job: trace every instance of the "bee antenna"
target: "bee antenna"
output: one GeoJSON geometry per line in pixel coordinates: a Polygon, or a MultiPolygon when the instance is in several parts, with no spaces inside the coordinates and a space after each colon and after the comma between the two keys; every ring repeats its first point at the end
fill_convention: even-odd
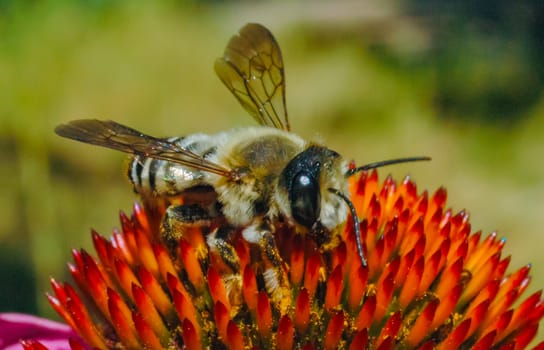
{"type": "Polygon", "coordinates": [[[420,161],[427,161],[431,160],[431,157],[423,156],[418,157],[414,157],[400,158],[382,161],[371,163],[354,168],[350,169],[345,173],[345,177],[350,177],[359,172],[377,168],[389,165],[401,163],[420,161]]]}
{"type": "Polygon", "coordinates": [[[328,191],[336,195],[344,201],[348,206],[351,213],[353,226],[353,230],[355,235],[358,252],[361,262],[362,266],[366,267],[367,263],[366,259],[364,255],[363,247],[361,239],[360,224],[355,208],[351,200],[347,197],[340,191],[338,189],[330,188],[329,187],[328,191]]]}

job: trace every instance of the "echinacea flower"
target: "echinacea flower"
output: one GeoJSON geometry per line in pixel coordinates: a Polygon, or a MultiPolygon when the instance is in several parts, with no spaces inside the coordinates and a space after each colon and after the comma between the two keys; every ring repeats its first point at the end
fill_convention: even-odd
{"type": "MultiPolygon", "coordinates": [[[[510,258],[501,256],[504,242],[493,233],[485,237],[479,232],[473,233],[466,212],[454,213],[445,207],[447,192],[441,188],[432,195],[417,192],[415,184],[408,178],[398,184],[389,177],[380,185],[375,170],[351,181],[351,197],[361,221],[361,231],[369,266],[363,267],[358,256],[352,225],[348,222],[340,244],[330,252],[320,252],[311,238],[298,235],[287,227],[279,225],[276,239],[284,264],[290,292],[286,308],[263,287],[264,273],[253,247],[235,235],[233,245],[240,264],[237,271],[225,265],[219,256],[208,249],[204,230],[197,227],[186,232],[175,249],[160,243],[159,223],[164,209],[150,211],[136,204],[132,217],[121,214],[121,228],[108,239],[93,231],[92,235],[97,258],[83,250],[73,250],[74,263],[68,266],[77,287],[51,279],[54,295],[48,295],[50,303],[66,322],[93,348],[136,348],[159,349],[169,348],[288,349],[364,349],[524,349],[535,336],[544,312],[541,290],[514,306],[529,284],[530,265],[506,274],[510,258]]],[[[82,344],[73,341],[72,348],[81,348],[82,344]]]]}

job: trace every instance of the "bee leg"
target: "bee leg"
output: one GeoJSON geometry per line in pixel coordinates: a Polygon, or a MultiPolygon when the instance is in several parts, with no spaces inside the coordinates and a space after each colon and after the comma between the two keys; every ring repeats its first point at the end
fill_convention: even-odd
{"type": "MultiPolygon", "coordinates": [[[[213,218],[208,209],[205,208],[197,204],[186,204],[182,205],[175,205],[168,207],[163,218],[161,228],[161,235],[164,242],[172,254],[175,252],[179,244],[179,240],[183,237],[190,241],[190,228],[196,228],[209,227],[213,218]]],[[[207,255],[207,251],[199,253],[199,257],[207,255]]]]}
{"type": "Polygon", "coordinates": [[[217,253],[225,264],[235,273],[240,272],[240,263],[238,255],[235,250],[234,246],[230,243],[232,234],[236,231],[233,227],[226,225],[228,226],[221,226],[219,227],[207,236],[206,241],[211,251],[217,253]]]}
{"type": "Polygon", "coordinates": [[[261,255],[264,262],[265,270],[263,274],[266,289],[271,297],[271,301],[275,304],[282,313],[287,312],[291,304],[291,294],[289,286],[287,273],[275,241],[273,228],[266,222],[250,225],[242,232],[244,239],[251,243],[255,243],[259,245],[261,249],[261,255]]]}

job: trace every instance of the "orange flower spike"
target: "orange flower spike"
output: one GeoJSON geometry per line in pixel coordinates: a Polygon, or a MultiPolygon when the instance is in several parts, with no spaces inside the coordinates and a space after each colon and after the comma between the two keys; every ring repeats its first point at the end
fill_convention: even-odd
{"type": "Polygon", "coordinates": [[[374,246],[373,250],[369,250],[369,255],[368,253],[367,260],[368,268],[370,273],[369,275],[371,280],[376,279],[381,273],[384,265],[382,263],[382,258],[384,250],[384,237],[380,236],[375,242],[375,246],[374,246]]]}
{"type": "Polygon", "coordinates": [[[497,294],[499,290],[500,284],[500,280],[493,280],[488,283],[470,303],[469,307],[465,310],[465,314],[469,314],[472,313],[473,309],[482,302],[486,300],[494,301],[497,294]]]}
{"type": "Polygon", "coordinates": [[[111,321],[108,309],[108,299],[107,292],[108,286],[104,280],[93,259],[85,252],[81,255],[84,257],[85,269],[85,275],[87,290],[90,294],[94,303],[108,320],[111,321]]]}
{"type": "Polygon", "coordinates": [[[337,265],[329,276],[326,285],[327,285],[326,289],[325,302],[324,306],[325,310],[330,310],[334,308],[340,304],[340,300],[342,295],[343,287],[344,286],[342,266],[337,265]]]}
{"type": "Polygon", "coordinates": [[[178,278],[177,275],[167,274],[167,284],[169,291],[170,289],[171,295],[175,291],[177,291],[183,294],[185,298],[190,298],[188,293],[184,286],[178,278]]]}
{"type": "Polygon", "coordinates": [[[136,285],[132,285],[132,292],[134,299],[136,305],[140,315],[152,329],[159,338],[163,344],[167,344],[169,337],[169,333],[167,328],[154,305],[152,300],[145,292],[142,288],[136,285]]]}
{"type": "Polygon", "coordinates": [[[65,289],[68,297],[66,307],[74,323],[79,334],[87,343],[93,347],[101,348],[102,349],[107,347],[104,339],[99,331],[94,324],[86,308],[77,294],[70,285],[66,284],[65,289]]]}
{"type": "Polygon", "coordinates": [[[91,235],[93,243],[94,248],[97,253],[101,263],[105,266],[111,266],[112,264],[111,257],[108,251],[108,246],[112,246],[104,237],[99,234],[93,229],[91,229],[91,235]]]}
{"type": "Polygon", "coordinates": [[[304,288],[302,288],[299,293],[295,305],[294,320],[295,328],[299,334],[303,334],[307,328],[309,324],[310,318],[310,297],[308,291],[304,288]]]}
{"type": "Polygon", "coordinates": [[[315,251],[310,257],[307,262],[306,266],[306,270],[304,276],[304,287],[308,292],[310,298],[313,298],[316,290],[319,278],[319,270],[321,266],[321,257],[319,253],[315,251]]]}
{"type": "Polygon", "coordinates": [[[192,322],[188,319],[184,319],[182,323],[181,329],[183,342],[185,349],[198,349],[203,347],[199,335],[192,322]]]}
{"type": "Polygon", "coordinates": [[[407,201],[406,205],[408,206],[412,206],[414,202],[416,202],[418,197],[417,192],[417,187],[415,183],[413,182],[409,176],[406,176],[403,180],[401,185],[399,188],[399,192],[407,201]]]}
{"type": "Polygon", "coordinates": [[[496,298],[492,300],[484,320],[483,319],[483,324],[487,325],[492,322],[510,307],[519,296],[519,290],[512,290],[506,294],[503,298],[496,298]]]}
{"type": "Polygon", "coordinates": [[[437,308],[432,324],[430,328],[434,329],[438,327],[443,324],[454,311],[457,304],[460,298],[463,288],[461,284],[458,284],[451,289],[449,294],[443,297],[438,298],[440,302],[437,308]]]}
{"type": "Polygon", "coordinates": [[[200,331],[200,327],[198,321],[197,314],[194,306],[190,299],[185,295],[181,292],[176,289],[171,293],[173,294],[174,306],[180,321],[188,320],[197,333],[201,332],[200,331]]]}
{"type": "Polygon", "coordinates": [[[108,289],[108,297],[109,295],[108,306],[112,321],[111,323],[122,344],[129,348],[139,348],[141,345],[138,340],[136,330],[132,320],[131,311],[120,296],[112,289],[108,289]]]}
{"type": "Polygon", "coordinates": [[[400,264],[397,273],[395,277],[395,282],[398,286],[403,285],[409,271],[413,263],[415,255],[415,251],[413,248],[411,251],[406,254],[402,255],[400,259],[400,264]]]}
{"type": "Polygon", "coordinates": [[[388,175],[385,179],[379,191],[379,198],[382,203],[387,203],[388,201],[395,192],[396,188],[395,183],[391,175],[388,175]]]}
{"type": "MultiPolygon", "coordinates": [[[[467,252],[468,250],[468,242],[471,229],[468,221],[469,215],[464,211],[462,211],[452,217],[451,218],[450,223],[452,224],[451,237],[453,242],[456,242],[454,252],[457,247],[461,244],[467,244],[467,252]]],[[[478,233],[474,233],[473,235],[478,235],[478,233]]]]}
{"type": "Polygon", "coordinates": [[[468,253],[468,241],[464,241],[457,245],[455,249],[450,249],[447,259],[448,262],[458,260],[456,259],[462,258],[464,262],[468,253]]]}
{"type": "Polygon", "coordinates": [[[386,264],[380,274],[380,276],[377,282],[376,281],[376,285],[380,285],[383,283],[384,279],[389,277],[391,275],[394,279],[398,273],[398,270],[400,266],[400,260],[398,257],[386,264]]]}
{"type": "Polygon", "coordinates": [[[538,312],[542,312],[542,291],[538,291],[529,297],[520,305],[514,310],[509,310],[512,314],[512,318],[508,325],[504,327],[504,332],[498,334],[499,340],[508,335],[516,329],[526,325],[527,323],[536,322],[540,319],[541,315],[535,315],[538,317],[531,317],[532,313],[536,311],[538,312]]]}
{"type": "Polygon", "coordinates": [[[409,304],[417,295],[419,285],[424,268],[424,257],[420,256],[418,260],[414,264],[408,273],[400,294],[399,299],[400,304],[401,308],[405,309],[409,304]]]}
{"type": "Polygon", "coordinates": [[[381,266],[385,266],[390,259],[394,249],[397,247],[398,227],[398,219],[394,218],[390,223],[390,227],[385,231],[384,238],[384,250],[381,259],[381,266]]]}
{"type": "Polygon", "coordinates": [[[254,272],[252,268],[248,265],[246,265],[243,275],[243,287],[242,289],[244,300],[249,310],[254,313],[257,308],[257,297],[258,293],[256,277],[254,272]]]}
{"type": "Polygon", "coordinates": [[[336,248],[332,250],[331,259],[331,261],[330,265],[333,269],[340,265],[344,266],[346,264],[347,258],[347,250],[345,242],[341,242],[336,248]]]}
{"type": "Polygon", "coordinates": [[[149,271],[156,277],[158,278],[160,274],[159,267],[152,248],[148,237],[143,229],[135,229],[135,238],[138,250],[138,254],[139,260],[144,267],[149,271]]]}
{"type": "MultiPolygon", "coordinates": [[[[116,229],[114,229],[112,236],[110,239],[111,243],[111,248],[108,253],[111,255],[113,261],[113,257],[117,255],[120,258],[122,258],[131,266],[135,264],[135,259],[133,254],[130,249],[129,245],[127,243],[128,238],[125,234],[121,233],[116,229]]],[[[132,241],[135,243],[132,236],[132,241]]]]}
{"type": "Polygon", "coordinates": [[[228,312],[230,312],[231,308],[230,302],[229,302],[227,293],[226,288],[221,277],[217,271],[213,266],[209,266],[207,275],[208,279],[208,285],[211,296],[214,303],[220,302],[225,306],[228,312]]]}
{"type": "Polygon", "coordinates": [[[376,170],[369,173],[364,171],[360,176],[359,181],[356,182],[355,189],[352,193],[356,193],[358,196],[354,196],[356,201],[354,203],[359,217],[365,217],[366,215],[362,210],[368,208],[370,200],[373,196],[371,194],[376,192],[378,185],[378,176],[376,170]]]}
{"type": "Polygon", "coordinates": [[[230,316],[229,311],[224,304],[218,301],[219,302],[215,302],[214,311],[214,319],[218,334],[220,338],[225,343],[227,340],[227,327],[230,320],[230,316]]]}
{"type": "Polygon", "coordinates": [[[141,314],[135,311],[133,311],[132,315],[133,321],[139,337],[144,349],[148,350],[163,350],[167,347],[161,344],[161,342],[150,325],[149,325],[141,314]]]}
{"type": "MultiPolygon", "coordinates": [[[[495,341],[497,342],[501,340],[506,336],[509,335],[505,330],[512,321],[513,314],[513,310],[508,310],[500,315],[497,319],[492,321],[486,328],[480,327],[480,330],[485,329],[481,334],[486,334],[493,330],[497,330],[497,335],[495,341]]],[[[481,325],[485,327],[487,325],[481,325]]]]}
{"type": "Polygon", "coordinates": [[[141,286],[139,281],[134,274],[132,270],[125,261],[116,258],[114,261],[115,272],[116,272],[119,283],[126,295],[132,298],[132,285],[136,285],[141,286]]]}
{"type": "Polygon", "coordinates": [[[140,278],[141,284],[146,293],[151,299],[157,309],[164,318],[169,322],[174,322],[174,312],[171,301],[169,297],[165,292],[162,287],[151,273],[143,267],[138,268],[138,274],[140,278]]]}
{"type": "Polygon", "coordinates": [[[472,277],[468,283],[465,287],[462,298],[464,300],[469,300],[473,299],[475,295],[487,285],[491,279],[493,272],[497,266],[499,262],[500,257],[500,253],[497,253],[490,258],[479,270],[472,273],[472,277]]]}
{"type": "Polygon", "coordinates": [[[376,308],[376,296],[369,296],[364,302],[356,321],[355,326],[356,329],[361,330],[368,328],[371,326],[376,308]]]}
{"type": "MultiPolygon", "coordinates": [[[[415,217],[420,217],[425,218],[427,213],[428,213],[428,207],[429,205],[428,200],[428,192],[426,189],[419,197],[419,201],[415,207],[414,216],[415,217]]],[[[426,220],[424,220],[423,223],[426,223],[426,220]]]]}
{"type": "Polygon", "coordinates": [[[448,336],[440,345],[437,350],[455,350],[459,349],[460,344],[466,339],[466,335],[469,329],[471,324],[471,320],[467,319],[459,324],[448,336]]]}
{"type": "Polygon", "coordinates": [[[177,274],[176,268],[174,266],[171,258],[165,246],[155,242],[152,246],[154,254],[157,260],[161,276],[163,281],[167,281],[168,274],[175,275],[177,274]]]}
{"type": "Polygon", "coordinates": [[[437,274],[439,271],[439,264],[442,256],[440,250],[433,254],[430,258],[425,261],[422,275],[419,287],[418,295],[423,295],[429,288],[437,276],[437,274]]]}
{"type": "MultiPolygon", "coordinates": [[[[526,348],[529,343],[533,340],[537,333],[538,329],[538,324],[533,324],[521,330],[517,335],[514,341],[515,343],[515,350],[522,350],[526,348]]],[[[544,342],[540,342],[533,350],[544,350],[544,342]]]]}
{"type": "Polygon", "coordinates": [[[472,271],[477,271],[480,267],[486,263],[491,256],[495,254],[501,250],[504,244],[504,240],[497,240],[497,233],[493,232],[484,239],[474,250],[470,255],[466,262],[467,268],[472,271]]]}
{"type": "Polygon", "coordinates": [[[376,309],[374,319],[376,321],[382,320],[385,315],[389,307],[390,302],[392,297],[395,285],[394,284],[394,274],[389,274],[383,281],[383,283],[377,285],[376,299],[376,309]]]}
{"type": "Polygon", "coordinates": [[[488,313],[490,302],[489,300],[486,300],[474,308],[472,314],[465,313],[463,320],[471,320],[471,324],[467,331],[467,335],[472,335],[479,327],[484,325],[488,323],[487,321],[483,321],[486,317],[486,313],[488,313]]]}
{"type": "Polygon", "coordinates": [[[239,269],[240,271],[244,271],[245,267],[249,264],[251,263],[249,248],[247,244],[244,240],[238,240],[235,245],[235,250],[239,260],[239,269]]]}
{"type": "Polygon", "coordinates": [[[493,279],[502,279],[505,274],[506,271],[511,260],[511,258],[512,257],[508,256],[507,257],[501,260],[498,265],[493,274],[493,279]]]}
{"type": "Polygon", "coordinates": [[[272,313],[269,299],[265,291],[259,291],[258,296],[257,308],[256,317],[257,327],[259,335],[264,339],[268,339],[270,337],[270,333],[272,324],[272,313]]]}
{"type": "Polygon", "coordinates": [[[290,280],[293,285],[299,286],[302,281],[304,274],[304,248],[302,239],[302,235],[296,235],[293,240],[293,245],[290,257],[290,280]]]}
{"type": "Polygon", "coordinates": [[[242,334],[240,330],[234,321],[230,320],[228,323],[227,328],[227,346],[229,350],[244,350],[245,348],[242,334]]]}
{"type": "Polygon", "coordinates": [[[68,266],[70,273],[78,285],[81,289],[86,290],[87,288],[87,283],[84,275],[85,269],[85,265],[83,261],[82,253],[78,250],[72,248],[72,255],[74,264],[68,263],[68,266]]]}
{"type": "Polygon", "coordinates": [[[352,268],[348,279],[349,283],[348,293],[349,293],[348,299],[348,303],[350,310],[354,311],[358,308],[362,300],[367,286],[368,270],[367,268],[363,268],[360,263],[359,265],[352,264],[355,266],[360,266],[356,269],[352,268]]]}
{"type": "Polygon", "coordinates": [[[402,311],[397,311],[389,317],[385,324],[382,328],[380,334],[377,339],[377,344],[378,348],[386,339],[394,339],[396,336],[402,324],[402,311]]]}
{"type": "Polygon", "coordinates": [[[472,350],[486,350],[490,349],[494,342],[495,337],[497,332],[495,331],[491,331],[477,341],[472,348],[472,350]]]}
{"type": "Polygon", "coordinates": [[[443,271],[437,286],[436,289],[436,294],[439,299],[442,299],[445,295],[449,293],[454,286],[458,284],[461,274],[463,270],[463,258],[458,258],[457,260],[443,271]]]}
{"type": "Polygon", "coordinates": [[[309,343],[305,344],[302,348],[302,350],[315,350],[315,346],[311,343],[309,343]]]}
{"type": "Polygon", "coordinates": [[[66,307],[67,302],[68,298],[65,291],[64,286],[62,285],[52,278],[51,277],[50,282],[52,287],[55,294],[55,296],[49,295],[51,294],[45,293],[49,303],[54,309],[66,322],[69,325],[74,329],[78,329],[77,328],[71,316],[66,307]]]}
{"type": "Polygon", "coordinates": [[[435,345],[433,341],[428,341],[424,343],[417,349],[420,350],[433,350],[435,347],[435,345]]]}
{"type": "Polygon", "coordinates": [[[430,211],[434,211],[439,208],[443,208],[446,203],[447,199],[447,190],[443,187],[441,187],[436,190],[431,199],[430,204],[430,211]]]}
{"type": "Polygon", "coordinates": [[[120,212],[120,216],[121,226],[122,233],[118,233],[114,236],[118,241],[119,247],[125,247],[127,262],[131,265],[135,265],[138,255],[138,246],[136,242],[134,224],[127,216],[124,212],[120,212]]]}
{"type": "Polygon", "coordinates": [[[324,349],[338,349],[340,340],[341,339],[344,327],[344,323],[345,319],[342,311],[335,313],[329,321],[325,334],[324,345],[324,349]]]}
{"type": "Polygon", "coordinates": [[[394,339],[392,338],[388,337],[381,343],[382,344],[375,349],[378,350],[391,350],[393,349],[393,345],[394,339]]]}
{"type": "Polygon", "coordinates": [[[69,326],[73,329],[77,329],[77,328],[70,314],[64,305],[55,297],[47,293],[46,292],[46,297],[49,303],[53,308],[69,326]]]}
{"type": "Polygon", "coordinates": [[[148,218],[144,209],[137,201],[133,206],[133,214],[134,220],[137,224],[136,226],[140,227],[143,231],[143,232],[148,232],[150,237],[152,232],[151,227],[150,227],[148,218]]]}
{"type": "Polygon", "coordinates": [[[195,251],[191,245],[186,241],[184,239],[180,239],[179,244],[179,248],[181,260],[183,264],[183,267],[187,273],[189,280],[198,291],[201,291],[205,286],[205,279],[199,262],[195,251]]]}
{"type": "Polygon", "coordinates": [[[24,350],[48,350],[48,348],[46,347],[38,341],[31,339],[20,340],[20,344],[24,350]]]}
{"type": "Polygon", "coordinates": [[[399,253],[401,256],[406,254],[413,249],[416,248],[416,255],[418,256],[422,254],[425,247],[426,238],[424,234],[424,229],[423,220],[420,216],[408,229],[404,236],[405,237],[400,246],[399,253]]]}
{"type": "Polygon", "coordinates": [[[504,278],[498,293],[495,300],[500,300],[510,293],[513,289],[519,289],[519,286],[522,285],[522,282],[527,279],[531,266],[530,264],[522,267],[512,274],[504,278]]]}
{"type": "MultiPolygon", "coordinates": [[[[361,231],[362,239],[364,243],[364,248],[366,245],[367,259],[371,258],[372,254],[376,249],[376,245],[378,238],[378,221],[376,218],[372,218],[371,222],[365,219],[361,223],[361,231]]],[[[368,269],[372,272],[372,268],[368,269]]]]}
{"type": "Polygon", "coordinates": [[[368,330],[365,328],[356,332],[350,345],[349,350],[353,350],[366,349],[368,344],[368,330]]]}
{"type": "Polygon", "coordinates": [[[432,322],[439,304],[439,300],[435,299],[430,301],[424,308],[417,318],[413,326],[409,332],[406,341],[410,347],[416,347],[425,337],[428,334],[433,330],[432,326],[432,322]]]}
{"type": "Polygon", "coordinates": [[[73,338],[70,337],[68,340],[69,340],[69,343],[71,350],[87,350],[87,347],[86,347],[81,343],[79,339],[77,340],[73,338]]]}
{"type": "MultiPolygon", "coordinates": [[[[448,238],[449,232],[444,233],[439,227],[439,221],[442,216],[441,211],[437,220],[434,216],[430,223],[426,226],[425,231],[428,244],[427,245],[425,251],[425,255],[430,256],[438,251],[442,252],[444,241],[448,238]]],[[[447,252],[449,248],[445,250],[447,252]]]]}
{"type": "Polygon", "coordinates": [[[294,341],[294,332],[293,323],[288,315],[283,315],[280,319],[278,326],[277,334],[276,339],[276,345],[278,350],[289,350],[293,349],[294,341]]]}

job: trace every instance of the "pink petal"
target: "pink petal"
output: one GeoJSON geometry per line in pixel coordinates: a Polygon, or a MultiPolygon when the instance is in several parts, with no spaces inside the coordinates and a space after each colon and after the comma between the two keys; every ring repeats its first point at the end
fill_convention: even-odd
{"type": "Polygon", "coordinates": [[[27,314],[11,313],[0,313],[0,348],[7,350],[19,350],[23,349],[20,340],[31,339],[38,341],[51,350],[69,350],[70,348],[68,341],[70,337],[75,338],[79,338],[75,332],[67,325],[57,322],[27,314]]]}

